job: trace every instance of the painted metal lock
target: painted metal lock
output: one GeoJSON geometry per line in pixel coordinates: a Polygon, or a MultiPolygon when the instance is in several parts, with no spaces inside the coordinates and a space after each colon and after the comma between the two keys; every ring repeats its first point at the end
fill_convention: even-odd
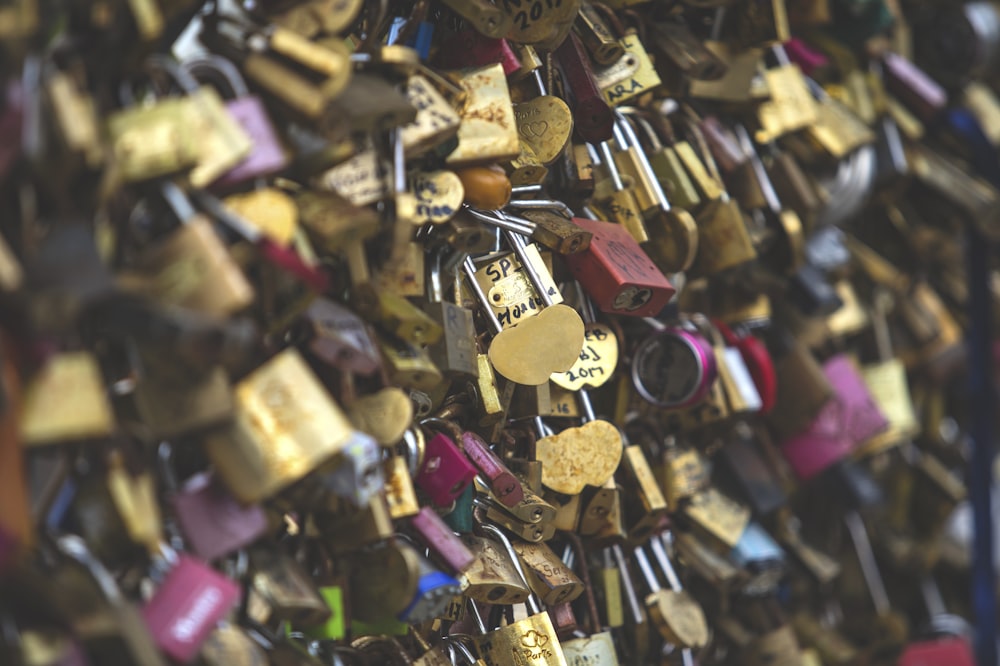
{"type": "Polygon", "coordinates": [[[585,251],[566,256],[566,261],[574,275],[603,312],[635,316],[654,316],[664,308],[676,291],[624,227],[608,222],[578,218],[574,218],[574,223],[593,234],[589,248],[585,251]]]}
{"type": "Polygon", "coordinates": [[[456,69],[485,66],[499,63],[503,68],[504,75],[509,76],[521,68],[521,63],[507,40],[490,38],[470,28],[460,31],[442,44],[439,51],[437,65],[445,69],[456,69]]]}
{"type": "Polygon", "coordinates": [[[417,486],[430,497],[435,504],[443,506],[457,499],[476,476],[477,470],[450,437],[442,433],[437,433],[427,441],[423,462],[414,480],[417,486]]]}
{"type": "Polygon", "coordinates": [[[717,361],[712,344],[696,331],[678,327],[665,327],[642,342],[634,353],[631,372],[633,384],[642,398],[658,407],[679,408],[693,405],[704,399],[717,378],[717,361]]]}
{"type": "Polygon", "coordinates": [[[216,625],[240,599],[240,588],[236,583],[194,558],[179,553],[176,561],[156,593],[142,609],[142,615],[160,649],[173,659],[186,663],[194,659],[216,625]]]}
{"type": "Polygon", "coordinates": [[[209,561],[222,557],[248,545],[264,534],[268,527],[267,516],[258,504],[242,505],[209,472],[192,476],[170,500],[178,526],[183,533],[188,547],[200,558],[209,561]]]}
{"type": "Polygon", "coordinates": [[[949,666],[972,666],[976,663],[971,649],[966,639],[950,637],[937,640],[918,642],[910,645],[899,658],[896,666],[934,666],[947,664],[949,666]]]}
{"type": "Polygon", "coordinates": [[[430,507],[424,506],[410,520],[410,526],[419,536],[436,560],[445,564],[448,569],[456,573],[462,573],[470,567],[475,560],[475,556],[435,511],[430,507]]]}
{"type": "Polygon", "coordinates": [[[850,454],[855,448],[888,427],[888,421],[875,402],[862,377],[848,356],[838,355],[827,361],[823,367],[824,374],[834,389],[834,395],[823,407],[816,418],[805,431],[786,440],[782,445],[782,452],[800,479],[807,480],[850,454]]]}
{"type": "Polygon", "coordinates": [[[492,495],[503,504],[508,507],[515,507],[524,497],[524,490],[521,483],[483,439],[474,433],[466,431],[461,434],[461,446],[466,455],[488,482],[492,495]]]}

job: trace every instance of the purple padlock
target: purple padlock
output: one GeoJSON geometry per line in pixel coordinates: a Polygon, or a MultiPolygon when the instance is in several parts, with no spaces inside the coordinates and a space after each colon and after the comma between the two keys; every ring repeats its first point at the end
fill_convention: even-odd
{"type": "Polygon", "coordinates": [[[202,562],[184,554],[177,554],[177,559],[154,595],[142,609],[142,616],[158,647],[171,658],[183,663],[188,663],[194,659],[218,622],[240,601],[241,593],[239,585],[202,562]]]}
{"type": "Polygon", "coordinates": [[[829,400],[806,430],[786,440],[782,445],[782,452],[797,476],[804,481],[813,477],[850,454],[859,445],[888,427],[888,421],[877,405],[853,362],[846,355],[837,355],[828,360],[823,367],[824,373],[834,390],[833,397],[829,400]]]}
{"type": "Polygon", "coordinates": [[[250,544],[265,533],[268,527],[267,516],[259,504],[245,505],[238,502],[211,473],[201,473],[190,478],[170,500],[179,527],[190,550],[202,559],[209,561],[225,556],[250,544]]]}
{"type": "Polygon", "coordinates": [[[415,484],[430,497],[436,505],[445,506],[457,499],[472,482],[477,473],[476,469],[451,438],[442,433],[436,433],[426,444],[423,463],[414,480],[415,484]]]}
{"type": "Polygon", "coordinates": [[[234,63],[220,56],[212,55],[195,58],[183,63],[183,68],[200,81],[211,79],[215,81],[225,80],[228,84],[233,98],[225,101],[226,109],[253,141],[253,147],[245,159],[212,183],[211,189],[217,191],[223,190],[280,172],[289,165],[289,156],[282,144],[261,98],[251,94],[234,63]]]}

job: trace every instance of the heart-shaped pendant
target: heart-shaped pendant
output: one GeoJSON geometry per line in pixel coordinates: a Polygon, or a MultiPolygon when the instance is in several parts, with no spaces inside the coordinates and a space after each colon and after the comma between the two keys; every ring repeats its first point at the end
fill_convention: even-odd
{"type": "Polygon", "coordinates": [[[555,435],[539,439],[536,445],[536,459],[542,463],[542,481],[545,486],[557,492],[572,495],[580,494],[587,485],[598,487],[607,482],[617,469],[622,456],[623,446],[621,435],[617,428],[607,421],[595,420],[578,427],[569,428],[555,435]]]}
{"type": "Polygon", "coordinates": [[[506,378],[519,384],[530,385],[540,385],[547,382],[551,374],[568,370],[577,360],[584,342],[584,325],[578,313],[568,306],[557,304],[543,309],[535,316],[524,320],[516,326],[502,330],[493,340],[488,351],[489,358],[495,369],[506,378]]]}
{"type": "Polygon", "coordinates": [[[514,111],[519,134],[523,142],[529,145],[539,162],[546,166],[555,161],[562,152],[570,138],[573,130],[573,117],[568,105],[560,98],[550,95],[542,95],[526,102],[515,104],[514,111]]]}

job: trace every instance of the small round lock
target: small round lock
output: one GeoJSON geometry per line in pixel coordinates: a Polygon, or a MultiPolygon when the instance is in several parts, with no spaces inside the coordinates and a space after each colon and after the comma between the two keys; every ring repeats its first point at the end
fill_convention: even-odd
{"type": "Polygon", "coordinates": [[[644,340],[635,351],[632,361],[631,375],[634,386],[643,399],[661,408],[678,408],[692,405],[703,399],[717,377],[716,360],[710,343],[698,333],[677,327],[665,327],[644,340]]]}

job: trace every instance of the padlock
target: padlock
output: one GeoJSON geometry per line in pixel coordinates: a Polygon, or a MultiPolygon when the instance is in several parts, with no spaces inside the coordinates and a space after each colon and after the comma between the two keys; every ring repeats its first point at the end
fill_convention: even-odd
{"type": "MultiPolygon", "coordinates": [[[[206,561],[215,560],[247,546],[267,532],[268,522],[264,510],[257,504],[240,505],[211,473],[200,473],[188,479],[181,485],[170,488],[170,505],[173,510],[173,517],[184,536],[187,545],[193,553],[206,561]]],[[[158,451],[165,478],[170,479],[175,475],[170,457],[170,444],[163,443],[158,451]]]]}
{"type": "Polygon", "coordinates": [[[712,486],[709,487],[693,496],[682,508],[680,513],[697,531],[724,552],[728,552],[737,545],[750,521],[750,509],[736,502],[712,486]]]}
{"type": "Polygon", "coordinates": [[[882,433],[874,436],[864,443],[859,453],[866,455],[882,451],[916,435],[919,429],[910,394],[905,368],[900,360],[893,357],[890,333],[886,317],[891,297],[886,291],[876,288],[873,300],[874,309],[872,321],[878,355],[878,362],[861,367],[863,378],[876,403],[888,420],[888,428],[882,433]]]}
{"type": "Polygon", "coordinates": [[[228,22],[237,34],[226,37],[218,16],[204,22],[201,38],[204,42],[225,55],[233,57],[251,82],[267,91],[298,117],[312,122],[319,133],[338,139],[345,129],[328,116],[330,102],[346,89],[351,73],[347,48],[335,42],[315,43],[286,28],[270,25],[262,29],[238,24],[230,19],[223,18],[221,22],[228,22]]]}
{"type": "MultiPolygon", "coordinates": [[[[569,666],[581,666],[588,663],[597,663],[615,666],[619,663],[612,633],[608,631],[603,631],[595,593],[591,583],[588,564],[582,544],[578,537],[570,535],[568,550],[564,555],[564,560],[571,569],[579,570],[584,589],[586,623],[582,627],[585,631],[576,630],[571,638],[560,641],[569,666]]],[[[613,626],[609,620],[608,625],[613,626]]]]}
{"type": "MultiPolygon", "coordinates": [[[[442,283],[443,278],[441,265],[443,253],[439,252],[434,254],[427,279],[428,299],[425,309],[441,327],[443,332],[442,338],[430,348],[431,358],[442,371],[449,374],[463,375],[478,378],[479,369],[476,357],[475,330],[472,312],[461,305],[461,290],[458,283],[454,288],[454,303],[444,299],[445,287],[442,283]]],[[[461,274],[456,271],[456,280],[461,274]]]]}
{"type": "Polygon", "coordinates": [[[604,312],[637,316],[653,316],[661,311],[676,291],[623,227],[606,222],[576,218],[573,222],[594,235],[587,251],[567,256],[566,260],[575,277],[604,312]]]}
{"type": "Polygon", "coordinates": [[[184,662],[191,661],[208,638],[215,624],[227,614],[232,607],[238,604],[241,596],[239,586],[233,581],[194,558],[182,553],[174,553],[164,545],[163,549],[167,570],[154,595],[143,607],[142,616],[159,648],[173,659],[184,662]]]}
{"type": "Polygon", "coordinates": [[[164,197],[183,224],[158,243],[144,249],[136,264],[138,289],[162,303],[188,308],[210,315],[229,315],[248,306],[252,302],[254,294],[252,286],[223,243],[209,217],[195,210],[183,192],[173,183],[162,184],[164,197]]]}
{"type": "Polygon", "coordinates": [[[470,166],[498,160],[511,159],[517,156],[519,143],[514,113],[502,66],[498,64],[468,71],[462,79],[462,85],[469,96],[461,113],[462,121],[458,131],[459,146],[446,157],[446,163],[451,166],[470,166]]]}
{"type": "Polygon", "coordinates": [[[624,227],[637,243],[646,243],[650,239],[648,230],[644,222],[644,216],[637,200],[636,187],[631,175],[624,177],[620,172],[609,142],[603,142],[597,147],[587,146],[595,176],[600,176],[595,182],[594,198],[590,203],[591,207],[598,206],[607,210],[601,215],[610,219],[624,227]]]}
{"type": "Polygon", "coordinates": [[[196,187],[205,187],[242,162],[251,154],[254,139],[223,103],[218,93],[212,88],[198,85],[197,80],[179,64],[168,58],[153,55],[145,66],[152,71],[167,73],[172,80],[178,84],[190,100],[186,126],[200,137],[198,162],[188,175],[189,182],[196,187]]]}
{"type": "Polygon", "coordinates": [[[670,60],[671,65],[686,76],[697,81],[712,81],[722,78],[729,67],[721,60],[695,35],[687,24],[683,21],[671,21],[653,22],[650,27],[657,38],[651,42],[651,46],[670,60]]]}
{"type": "Polygon", "coordinates": [[[562,3],[550,5],[539,2],[523,5],[519,2],[513,2],[504,5],[504,12],[512,18],[513,25],[507,35],[513,41],[534,45],[541,49],[548,51],[554,50],[563,43],[572,27],[580,6],[580,0],[568,0],[562,3]]]}
{"type": "Polygon", "coordinates": [[[473,504],[485,510],[486,519],[504,527],[523,540],[534,543],[550,540],[555,534],[555,525],[556,509],[529,490],[525,490],[525,497],[514,507],[506,507],[487,495],[474,498],[473,504]]]}
{"type": "Polygon", "coordinates": [[[574,25],[574,29],[595,62],[602,65],[609,65],[619,60],[624,54],[624,49],[613,34],[602,16],[602,12],[591,3],[583,2],[581,6],[574,25]]]}
{"type": "Polygon", "coordinates": [[[338,453],[351,439],[353,427],[294,349],[288,349],[244,379],[236,386],[236,411],[233,425],[224,432],[207,435],[207,450],[221,478],[235,497],[244,502],[253,502],[276,493],[315,469],[338,453]]]}
{"type": "Polygon", "coordinates": [[[641,446],[635,445],[627,445],[623,452],[621,469],[624,482],[633,487],[625,495],[624,515],[630,543],[638,543],[646,541],[653,532],[661,526],[668,511],[668,506],[654,475],[647,458],[641,446]]]}
{"type": "Polygon", "coordinates": [[[778,544],[758,522],[750,522],[730,555],[731,559],[740,567],[750,575],[743,588],[746,593],[755,596],[766,596],[775,593],[786,572],[784,552],[778,544]]]}
{"type": "Polygon", "coordinates": [[[568,391],[578,390],[585,387],[598,388],[609,381],[618,365],[619,355],[619,345],[617,337],[609,326],[595,321],[592,304],[583,292],[581,285],[577,282],[578,299],[580,303],[581,313],[585,323],[584,346],[576,363],[564,373],[552,374],[551,382],[568,391]]]}
{"type": "Polygon", "coordinates": [[[487,603],[503,604],[522,603],[529,597],[530,589],[526,582],[519,578],[511,557],[495,540],[485,537],[468,534],[461,537],[462,541],[475,557],[475,562],[464,572],[469,584],[464,594],[471,599],[487,603]]]}
{"type": "Polygon", "coordinates": [[[515,541],[513,545],[524,571],[530,588],[543,604],[551,606],[572,602],[584,592],[583,582],[556,554],[546,543],[530,543],[515,541]]]}
{"type": "MultiPolygon", "coordinates": [[[[608,105],[618,106],[630,101],[659,87],[662,83],[658,70],[654,66],[651,58],[635,29],[620,31],[618,35],[623,54],[617,61],[608,65],[594,68],[594,79],[608,105]]],[[[617,27],[624,27],[619,23],[617,27]]]]}
{"type": "Polygon", "coordinates": [[[246,157],[212,183],[213,188],[225,189],[244,183],[256,178],[269,176],[282,170],[289,164],[289,159],[260,97],[250,94],[246,85],[233,63],[216,55],[183,61],[182,66],[196,78],[200,76],[207,78],[214,76],[223,78],[234,98],[226,103],[225,107],[252,140],[252,148],[246,157]]]}
{"type": "MultiPolygon", "coordinates": [[[[529,614],[527,618],[475,638],[476,647],[488,666],[497,666],[516,660],[566,666],[567,663],[548,612],[541,610],[533,595],[527,595],[526,604],[529,614]]],[[[518,579],[523,583],[525,577],[510,542],[502,531],[491,525],[484,525],[483,530],[495,538],[510,555],[513,561],[518,579]]]]}
{"type": "Polygon", "coordinates": [[[534,292],[534,297],[529,296],[526,302],[533,303],[536,297],[543,306],[536,316],[529,317],[516,326],[505,328],[490,309],[498,302],[512,314],[515,310],[520,314],[527,313],[528,307],[516,302],[513,308],[507,306],[505,293],[498,289],[488,298],[479,284],[471,258],[467,259],[464,267],[474,292],[482,307],[488,310],[487,316],[495,335],[489,347],[489,360],[497,371],[509,380],[528,385],[544,384],[553,372],[564,371],[573,365],[583,345],[583,323],[576,311],[553,299],[559,293],[551,283],[551,276],[538,270],[539,259],[516,233],[506,232],[518,258],[519,267],[508,261],[502,273],[497,270],[495,277],[486,270],[487,279],[508,285],[513,289],[515,276],[528,283],[534,292]],[[534,343],[530,355],[520,342],[531,339],[534,343]],[[521,269],[526,277],[519,275],[521,269]]]}
{"type": "Polygon", "coordinates": [[[752,430],[745,423],[737,426],[734,436],[718,454],[717,460],[720,464],[720,471],[724,470],[725,478],[731,479],[734,486],[740,489],[742,498],[751,506],[756,516],[769,515],[784,505],[787,499],[780,477],[775,473],[762,452],[752,430]]]}
{"type": "Polygon", "coordinates": [[[417,486],[431,497],[434,503],[444,507],[457,498],[473,480],[476,475],[476,469],[451,438],[443,432],[438,432],[427,440],[423,462],[414,480],[417,486]]]}
{"type": "Polygon", "coordinates": [[[434,568],[424,557],[417,553],[418,569],[418,576],[416,590],[413,597],[402,611],[398,614],[399,619],[411,624],[416,624],[432,620],[440,616],[451,603],[453,598],[460,594],[462,589],[460,582],[451,576],[434,568]]]}
{"type": "Polygon", "coordinates": [[[500,38],[506,36],[513,26],[513,17],[507,12],[483,0],[476,0],[469,2],[462,0],[446,0],[445,4],[466,18],[475,29],[485,36],[493,38],[500,38]]]}
{"type": "Polygon", "coordinates": [[[445,563],[448,569],[457,574],[463,573],[471,567],[475,560],[475,556],[450,529],[440,516],[429,507],[423,507],[410,518],[409,525],[417,534],[430,551],[437,561],[445,563]]]}
{"type": "Polygon", "coordinates": [[[110,435],[114,426],[114,418],[96,359],[91,352],[62,352],[52,356],[41,370],[25,384],[23,399],[23,409],[19,424],[19,436],[26,445],[33,446],[71,440],[104,437],[110,435]],[[50,400],[59,395],[61,408],[56,415],[52,413],[50,400]]]}
{"type": "Polygon", "coordinates": [[[570,140],[574,126],[574,118],[570,109],[562,99],[549,93],[542,79],[540,72],[535,70],[533,80],[538,90],[538,95],[514,104],[514,110],[518,125],[518,130],[522,144],[522,150],[543,166],[552,165],[564,151],[570,140]]]}
{"type": "Polygon", "coordinates": [[[823,407],[813,423],[803,432],[787,440],[782,446],[782,451],[798,476],[803,479],[810,478],[851,453],[855,448],[881,432],[888,426],[888,422],[873,400],[856,368],[849,359],[843,356],[837,356],[824,363],[824,373],[834,390],[834,395],[823,407]]]}
{"type": "Polygon", "coordinates": [[[249,574],[251,582],[247,606],[249,615],[255,620],[263,624],[279,621],[288,621],[297,626],[316,626],[330,619],[331,611],[315,586],[307,572],[289,554],[258,547],[249,550],[249,574]]]}
{"type": "Polygon", "coordinates": [[[633,354],[631,369],[631,379],[636,390],[644,400],[660,407],[674,408],[689,406],[701,401],[708,393],[717,376],[717,360],[710,343],[693,327],[667,327],[651,318],[646,321],[654,326],[654,334],[643,340],[633,354]]]}

